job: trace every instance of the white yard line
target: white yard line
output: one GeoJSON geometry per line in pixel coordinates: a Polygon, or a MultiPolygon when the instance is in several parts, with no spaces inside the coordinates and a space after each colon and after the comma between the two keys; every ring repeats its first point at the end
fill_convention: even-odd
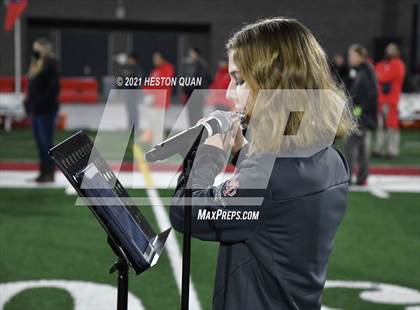
{"type": "MultiPolygon", "coordinates": [[[[142,174],[142,178],[146,186],[146,190],[150,200],[153,211],[159,227],[159,231],[163,231],[171,226],[169,217],[167,213],[156,189],[155,176],[150,170],[148,163],[144,160],[144,154],[139,144],[133,144],[133,155],[139,170],[142,174]]],[[[175,237],[175,233],[171,233],[168,237],[165,246],[169,259],[171,267],[175,277],[177,286],[180,294],[182,290],[182,258],[180,249],[177,241],[175,237]]],[[[198,296],[190,276],[189,283],[189,308],[192,310],[201,310],[201,306],[199,301],[198,296]]]]}

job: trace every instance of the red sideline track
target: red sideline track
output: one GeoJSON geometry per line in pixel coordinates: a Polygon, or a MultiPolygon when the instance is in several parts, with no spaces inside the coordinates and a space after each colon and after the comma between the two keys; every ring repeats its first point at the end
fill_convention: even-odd
{"type": "MultiPolygon", "coordinates": [[[[369,169],[370,174],[377,175],[397,175],[416,176],[420,176],[420,167],[416,166],[374,166],[369,169]]],[[[0,161],[0,171],[34,171],[38,170],[38,163],[31,161],[0,161]]],[[[175,171],[180,167],[176,164],[162,163],[151,163],[149,168],[153,171],[158,172],[166,172],[175,171]]],[[[123,162],[119,171],[129,172],[137,169],[131,164],[133,163],[128,162],[123,162]]],[[[235,168],[231,165],[228,165],[226,169],[227,172],[233,172],[235,168]]],[[[111,163],[111,168],[114,170],[118,170],[119,165],[115,163],[111,163]]]]}

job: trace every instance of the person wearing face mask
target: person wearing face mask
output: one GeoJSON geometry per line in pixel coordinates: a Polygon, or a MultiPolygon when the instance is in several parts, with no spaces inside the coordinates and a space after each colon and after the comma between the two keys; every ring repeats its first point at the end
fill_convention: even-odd
{"type": "Polygon", "coordinates": [[[214,286],[213,309],[271,310],[294,309],[320,309],[323,288],[325,284],[329,257],[332,251],[335,234],[347,207],[349,170],[344,156],[331,145],[334,139],[350,135],[355,129],[355,123],[345,94],[336,84],[330,71],[325,53],[309,29],[294,19],[270,18],[245,26],[231,37],[227,45],[229,61],[228,67],[231,80],[226,95],[246,116],[241,124],[234,123],[229,133],[212,135],[198,148],[190,175],[180,174],[175,192],[171,201],[170,218],[173,227],[182,233],[184,210],[184,198],[187,186],[192,189],[192,206],[191,233],[195,239],[219,242],[219,252],[214,286]],[[223,169],[230,151],[236,167],[234,176],[219,185],[214,185],[215,178],[223,169]],[[246,127],[247,132],[245,138],[239,126],[246,127]],[[324,134],[327,139],[318,139],[324,134]]]}
{"type": "Polygon", "coordinates": [[[36,177],[35,182],[42,183],[54,181],[54,164],[47,151],[52,147],[53,143],[54,131],[56,119],[59,108],[58,98],[59,90],[59,77],[58,64],[54,57],[51,43],[47,40],[42,38],[36,40],[33,44],[32,57],[29,68],[28,75],[29,82],[27,95],[24,102],[26,112],[31,116],[33,132],[38,151],[40,163],[40,171],[38,176],[36,177]]]}

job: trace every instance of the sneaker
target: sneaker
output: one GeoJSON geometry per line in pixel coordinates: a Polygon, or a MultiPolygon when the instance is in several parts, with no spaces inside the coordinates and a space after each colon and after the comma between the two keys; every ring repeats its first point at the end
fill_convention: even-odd
{"type": "Polygon", "coordinates": [[[149,129],[148,129],[143,132],[143,133],[139,138],[139,143],[152,144],[153,140],[153,131],[149,129]]]}
{"type": "Polygon", "coordinates": [[[393,155],[389,154],[385,157],[390,160],[395,160],[399,158],[399,156],[397,155],[393,155]]]}
{"type": "Polygon", "coordinates": [[[40,173],[37,177],[29,180],[28,181],[32,182],[36,182],[38,183],[43,177],[43,173],[40,173]]]}
{"type": "Polygon", "coordinates": [[[384,158],[386,157],[385,154],[381,153],[377,151],[373,151],[372,153],[372,157],[377,158],[384,158]]]}
{"type": "Polygon", "coordinates": [[[367,186],[367,179],[363,180],[358,180],[356,181],[356,185],[361,186],[367,186]]]}
{"type": "Polygon", "coordinates": [[[54,172],[48,172],[41,175],[37,178],[36,177],[35,182],[40,183],[49,183],[54,182],[55,178],[54,172]]]}

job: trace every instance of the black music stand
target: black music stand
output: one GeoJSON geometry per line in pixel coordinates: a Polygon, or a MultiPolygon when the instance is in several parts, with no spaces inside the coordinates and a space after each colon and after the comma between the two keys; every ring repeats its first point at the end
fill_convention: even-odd
{"type": "Polygon", "coordinates": [[[117,310],[126,310],[128,297],[128,275],[130,266],[138,275],[154,265],[155,265],[163,249],[171,228],[166,230],[159,234],[155,233],[141,213],[137,208],[127,192],[118,180],[108,165],[93,145],[92,141],[82,130],[52,148],[49,152],[54,161],[70,183],[75,189],[79,196],[83,198],[89,208],[106,231],[108,236],[107,241],[118,259],[116,263],[110,269],[111,273],[118,271],[118,295],[117,310]]]}
{"type": "Polygon", "coordinates": [[[184,186],[185,190],[184,195],[184,210],[183,241],[183,249],[182,272],[181,308],[181,310],[189,310],[189,284],[190,272],[191,250],[191,236],[192,214],[193,203],[192,202],[192,194],[193,194],[191,182],[189,177],[192,169],[197,149],[201,142],[202,136],[202,131],[196,139],[186,155],[183,161],[184,186]]]}

